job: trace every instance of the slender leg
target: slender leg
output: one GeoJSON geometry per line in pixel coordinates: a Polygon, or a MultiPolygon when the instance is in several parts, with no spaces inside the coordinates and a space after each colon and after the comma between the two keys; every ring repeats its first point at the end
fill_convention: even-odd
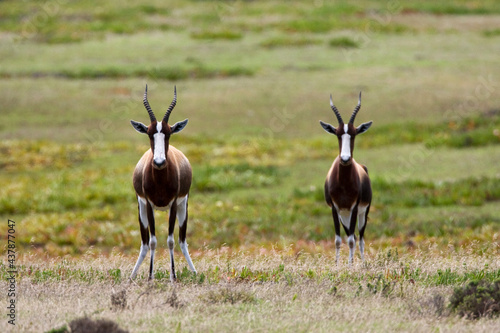
{"type": "Polygon", "coordinates": [[[175,269],[174,258],[174,247],[175,243],[173,235],[174,231],[176,215],[177,211],[177,204],[174,202],[171,207],[169,215],[169,226],[167,243],[169,248],[170,256],[171,267],[170,274],[170,279],[173,283],[176,279],[175,269]]]}
{"type": "Polygon", "coordinates": [[[360,234],[359,246],[361,258],[363,262],[365,261],[364,254],[364,244],[365,246],[364,237],[364,233],[366,226],[367,219],[369,211],[370,205],[365,209],[367,210],[363,212],[358,216],[359,220],[359,236],[360,234]]]}
{"type": "Polygon", "coordinates": [[[340,250],[340,248],[342,241],[340,234],[340,223],[338,214],[334,206],[332,204],[332,212],[334,223],[335,231],[336,235],[335,239],[336,253],[336,264],[338,265],[340,250]]]}
{"type": "Polygon", "coordinates": [[[190,270],[196,273],[196,270],[193,264],[188,251],[188,245],[186,241],[187,226],[188,216],[188,197],[186,196],[182,201],[178,203],[177,212],[177,218],[179,222],[179,242],[181,250],[189,266],[190,270]]]}
{"type": "Polygon", "coordinates": [[[153,279],[154,262],[154,258],[157,241],[155,235],[155,225],[154,212],[152,207],[150,203],[148,201],[147,203],[147,213],[149,224],[149,228],[151,237],[149,242],[150,252],[150,263],[149,276],[149,280],[153,279]]]}
{"type": "Polygon", "coordinates": [[[355,229],[358,209],[357,204],[353,209],[351,213],[351,218],[348,235],[349,256],[349,265],[352,265],[353,261],[356,243],[355,233],[355,229]]]}
{"type": "Polygon", "coordinates": [[[149,241],[148,220],[146,212],[146,208],[147,204],[145,199],[138,197],[137,198],[138,201],[139,221],[142,242],[141,244],[140,253],[138,259],[130,277],[133,280],[136,276],[139,268],[146,256],[149,249],[149,241]]]}

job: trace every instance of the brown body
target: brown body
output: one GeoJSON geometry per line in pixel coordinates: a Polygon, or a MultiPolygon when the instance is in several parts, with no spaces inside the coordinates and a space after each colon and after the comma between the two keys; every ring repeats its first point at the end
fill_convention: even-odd
{"type": "Polygon", "coordinates": [[[338,156],[334,161],[327,175],[325,183],[325,198],[327,203],[331,208],[334,202],[339,209],[350,209],[356,204],[360,204],[365,206],[371,204],[372,194],[370,181],[366,167],[357,163],[353,158],[351,164],[345,166],[340,164],[340,159],[338,156]]]}
{"type": "Polygon", "coordinates": [[[354,127],[354,120],[361,105],[361,93],[358,104],[354,111],[348,124],[344,124],[341,116],[337,109],[333,104],[330,96],[330,103],[331,107],[337,117],[339,124],[336,128],[330,124],[320,121],[321,126],[329,133],[337,136],[339,144],[339,153],[328,172],[325,182],[324,189],[325,199],[327,203],[331,208],[334,224],[336,236],[335,242],[336,246],[336,260],[338,263],[340,246],[342,241],[340,235],[340,225],[342,225],[348,237],[349,253],[349,264],[353,262],[356,239],[354,234],[357,220],[359,221],[359,230],[360,242],[359,242],[361,258],[364,260],[364,233],[372,197],[371,185],[367,168],[354,160],[353,153],[355,137],[367,131],[373,122],[364,123],[357,127],[354,127]]]}
{"type": "Polygon", "coordinates": [[[174,147],[170,145],[167,152],[167,163],[165,168],[160,170],[153,167],[153,154],[151,150],[147,150],[137,164],[134,171],[133,178],[133,185],[137,195],[142,198],[145,198],[155,206],[160,208],[167,207],[174,199],[188,195],[192,180],[192,171],[190,163],[183,153],[174,147]]]}

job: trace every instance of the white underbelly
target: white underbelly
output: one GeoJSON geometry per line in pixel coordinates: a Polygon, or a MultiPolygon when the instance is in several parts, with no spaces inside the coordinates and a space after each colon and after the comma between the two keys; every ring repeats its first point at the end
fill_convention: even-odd
{"type": "MultiPolygon", "coordinates": [[[[150,203],[155,210],[164,211],[169,211],[175,199],[174,199],[166,206],[155,206],[150,200],[150,203]]],[[[187,195],[182,197],[177,198],[176,203],[178,205],[182,204],[187,198],[187,195]]]]}

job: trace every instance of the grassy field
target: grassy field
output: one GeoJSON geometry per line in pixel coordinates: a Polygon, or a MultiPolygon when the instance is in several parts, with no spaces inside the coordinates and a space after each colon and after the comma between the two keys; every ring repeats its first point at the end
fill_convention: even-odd
{"type": "MultiPolygon", "coordinates": [[[[193,258],[200,274],[196,276],[184,268],[178,273],[179,283],[171,284],[166,273],[169,267],[167,251],[160,251],[155,282],[146,282],[146,271],[132,284],[127,279],[135,257],[125,256],[117,251],[106,257],[99,255],[96,249],[89,250],[77,260],[70,258],[43,258],[25,255],[20,272],[18,330],[38,332],[60,329],[76,318],[108,319],[133,332],[187,331],[192,332],[206,331],[243,332],[269,331],[310,332],[352,331],[415,332],[443,331],[450,332],[493,332],[499,323],[499,319],[468,320],[452,313],[447,305],[447,300],[454,287],[475,279],[491,281],[500,278],[497,249],[492,248],[479,255],[473,254],[483,245],[476,244],[461,251],[450,249],[441,251],[434,243],[425,248],[404,254],[392,247],[370,255],[367,265],[359,265],[349,268],[345,262],[335,267],[331,250],[313,254],[303,251],[296,253],[293,246],[282,250],[266,250],[247,252],[233,251],[229,248],[205,249],[194,254],[193,258]]],[[[3,321],[0,326],[5,329],[7,324],[3,321]]]]}
{"type": "MultiPolygon", "coordinates": [[[[143,1],[90,3],[54,1],[0,1],[0,183],[0,216],[15,221],[19,326],[24,331],[49,331],[82,316],[112,319],[131,332],[140,331],[396,331],[490,331],[499,325],[498,319],[465,320],[447,308],[452,290],[476,279],[499,279],[500,125],[500,5],[495,1],[456,1],[407,3],[387,1],[334,2],[266,1],[143,1]],[[148,140],[134,131],[128,120],[147,121],[141,98],[147,82],[152,109],[161,114],[171,101],[174,84],[178,90],[178,103],[171,122],[189,118],[187,128],[170,142],[184,152],[193,165],[193,185],[190,193],[188,239],[198,277],[184,271],[184,259],[178,260],[180,283],[169,284],[166,244],[167,225],[165,213],[157,213],[158,259],[157,282],[145,282],[145,263],[135,284],[127,281],[140,247],[136,202],[131,181],[134,166],[148,146],[148,140]],[[330,93],[345,119],[354,108],[360,90],[364,99],[356,123],[374,120],[373,128],[357,139],[354,157],[369,168],[374,194],[366,235],[367,264],[348,268],[345,242],[339,267],[332,263],[334,227],[322,193],[324,178],[338,151],[336,139],[324,132],[317,121],[336,122],[328,103],[330,93]],[[126,289],[127,306],[119,310],[112,303],[112,295],[126,289]]],[[[8,288],[7,221],[3,233],[2,287],[8,288]]],[[[5,320],[0,322],[2,330],[13,328],[5,320]]],[[[7,305],[6,292],[0,299],[7,305]]]]}

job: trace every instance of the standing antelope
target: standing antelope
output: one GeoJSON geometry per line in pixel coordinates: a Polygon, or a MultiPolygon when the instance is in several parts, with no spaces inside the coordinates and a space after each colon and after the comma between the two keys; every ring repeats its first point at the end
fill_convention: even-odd
{"type": "Polygon", "coordinates": [[[149,136],[151,149],[146,151],[135,167],[133,178],[133,183],[138,202],[139,220],[142,242],[138,259],[131,275],[131,279],[135,278],[138,270],[150,248],[151,256],[149,274],[149,279],[153,278],[154,255],[157,243],[155,231],[154,209],[165,211],[169,210],[168,246],[170,253],[170,276],[172,281],[176,280],[174,261],[174,248],[175,242],[173,236],[176,216],[179,222],[179,244],[191,271],[196,272],[188,251],[186,240],[186,235],[188,215],[188,195],[192,179],[192,170],[189,162],[182,152],[169,144],[170,135],[179,132],[187,125],[188,119],[178,122],[171,126],[168,123],[169,117],[176,104],[177,98],[176,90],[174,86],[174,98],[161,121],[157,121],[147,99],[147,84],[146,86],[143,103],[150,117],[151,124],[147,126],[139,122],[131,121],[132,126],[139,132],[149,136]]]}
{"type": "Polygon", "coordinates": [[[359,127],[355,128],[354,123],[355,118],[361,106],[361,93],[360,91],[358,103],[353,112],[348,124],[344,124],[339,112],[333,103],[331,95],[330,96],[330,105],[337,118],[339,126],[336,128],[329,124],[320,121],[321,126],[329,133],[337,136],[339,144],[339,154],[334,161],[327,175],[324,188],[326,202],[331,207],[334,222],[336,237],[335,241],[336,249],[336,262],[338,265],[340,246],[342,242],[340,235],[340,220],[348,237],[349,255],[349,264],[351,265],[353,261],[356,240],[354,236],[356,221],[359,217],[359,245],[361,258],[364,262],[364,233],[372,197],[372,193],[370,181],[367,168],[363,165],[357,163],[352,156],[353,155],[354,141],[356,136],[365,132],[370,128],[372,122],[363,123],[359,127]]]}

